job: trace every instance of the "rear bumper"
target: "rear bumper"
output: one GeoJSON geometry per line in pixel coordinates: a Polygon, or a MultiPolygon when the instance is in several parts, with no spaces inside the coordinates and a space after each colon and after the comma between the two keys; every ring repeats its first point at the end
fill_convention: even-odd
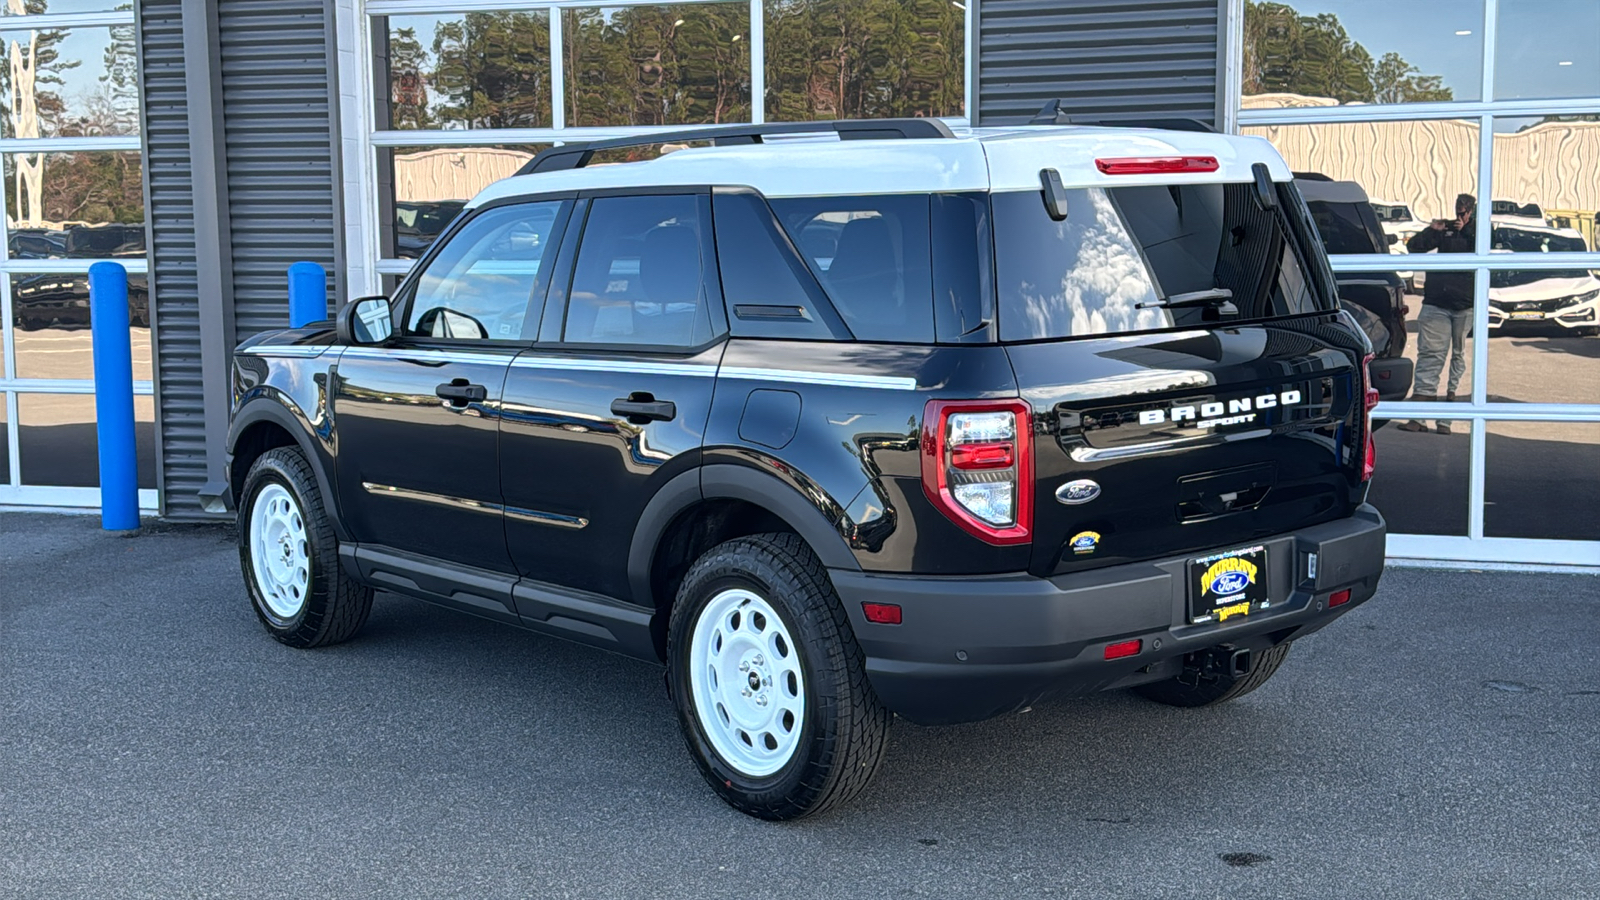
{"type": "Polygon", "coordinates": [[[1224,623],[1188,625],[1186,565],[1197,553],[1049,578],[1021,574],[944,578],[878,575],[838,570],[830,572],[866,656],[868,677],[881,700],[895,713],[920,724],[973,722],[1012,711],[1047,696],[1081,694],[1174,677],[1181,672],[1185,654],[1225,644],[1259,650],[1312,633],[1373,596],[1383,569],[1386,527],[1377,509],[1363,504],[1352,517],[1257,541],[1268,551],[1267,579],[1272,607],[1224,623]],[[904,623],[892,626],[867,622],[863,602],[899,604],[904,623]],[[1104,660],[1105,644],[1141,638],[1142,651],[1119,660],[1104,660]],[[1350,601],[1332,609],[1327,605],[1329,594],[1350,588],[1350,601]],[[1311,554],[1317,554],[1316,577],[1307,577],[1311,554]]]}

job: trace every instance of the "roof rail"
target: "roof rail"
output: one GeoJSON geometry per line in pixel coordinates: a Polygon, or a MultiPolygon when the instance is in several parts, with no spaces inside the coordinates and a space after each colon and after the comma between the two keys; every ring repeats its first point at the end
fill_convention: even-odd
{"type": "Polygon", "coordinates": [[[1028,125],[1069,125],[1111,127],[1131,127],[1194,132],[1217,133],[1215,128],[1199,120],[1183,118],[1142,118],[1137,116],[1104,118],[1091,118],[1087,116],[1073,116],[1063,109],[1061,100],[1052,100],[1045,103],[1038,114],[1028,121],[1028,125]]]}
{"type": "Polygon", "coordinates": [[[515,174],[521,175],[586,167],[596,151],[694,141],[710,141],[717,146],[755,144],[772,135],[835,131],[841,140],[954,138],[954,134],[943,121],[935,118],[903,118],[871,120],[842,120],[741,125],[654,132],[617,139],[570,143],[539,153],[515,174]]]}

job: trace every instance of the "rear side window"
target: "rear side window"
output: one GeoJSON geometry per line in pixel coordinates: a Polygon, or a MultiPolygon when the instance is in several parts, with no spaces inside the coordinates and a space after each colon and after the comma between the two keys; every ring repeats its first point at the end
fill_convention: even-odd
{"type": "Polygon", "coordinates": [[[772,207],[838,312],[858,340],[884,342],[933,342],[934,336],[929,229],[929,194],[849,197],[792,198],[772,200],[772,207]]]}
{"type": "Polygon", "coordinates": [[[1253,186],[1242,184],[1190,185],[1068,190],[1068,217],[1060,223],[1049,218],[1040,192],[1006,192],[993,195],[995,248],[1001,340],[1011,341],[1122,333],[1260,319],[1331,307],[1331,302],[1312,289],[1280,211],[1260,209],[1252,197],[1253,186]],[[1232,309],[1210,304],[1162,306],[1180,296],[1215,292],[1229,291],[1232,309]]]}
{"type": "Polygon", "coordinates": [[[778,228],[764,199],[755,193],[740,191],[713,195],[713,210],[722,290],[735,336],[798,339],[828,339],[846,337],[814,280],[778,228]]]}
{"type": "Polygon", "coordinates": [[[593,201],[584,227],[569,296],[563,339],[568,343],[692,347],[709,342],[713,335],[704,275],[700,198],[695,195],[651,195],[632,197],[604,197],[593,201]]]}

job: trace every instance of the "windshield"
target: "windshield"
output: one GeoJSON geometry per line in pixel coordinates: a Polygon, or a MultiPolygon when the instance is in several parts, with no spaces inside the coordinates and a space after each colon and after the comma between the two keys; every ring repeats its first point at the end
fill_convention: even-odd
{"type": "Polygon", "coordinates": [[[1492,249],[1500,251],[1521,252],[1585,252],[1587,248],[1582,237],[1577,235],[1563,235],[1558,233],[1507,226],[1496,226],[1492,233],[1492,249]]]}
{"type": "MultiPolygon", "coordinates": [[[[1131,332],[1260,319],[1331,308],[1331,299],[1319,298],[1284,218],[1277,209],[1261,209],[1249,184],[1186,185],[1066,190],[1067,218],[1059,222],[1051,219],[1040,191],[1002,192],[992,195],[1001,340],[1016,341],[1131,332]],[[1164,307],[1161,302],[1175,298],[1180,305],[1164,307]]],[[[1298,198],[1280,186],[1280,196],[1298,202],[1298,198]]]]}
{"type": "Polygon", "coordinates": [[[1590,271],[1579,269],[1563,270],[1497,270],[1491,272],[1491,287],[1511,287],[1530,284],[1548,280],[1589,279],[1591,275],[1590,271]]]}

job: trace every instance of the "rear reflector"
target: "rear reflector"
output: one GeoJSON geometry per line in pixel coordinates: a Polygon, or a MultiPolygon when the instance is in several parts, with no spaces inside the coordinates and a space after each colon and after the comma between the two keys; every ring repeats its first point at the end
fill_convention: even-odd
{"type": "Polygon", "coordinates": [[[1142,638],[1107,645],[1104,652],[1104,658],[1108,660],[1124,658],[1138,654],[1142,648],[1142,638]]]}
{"type": "Polygon", "coordinates": [[[863,610],[867,621],[878,624],[890,624],[897,625],[902,623],[902,610],[899,605],[882,603],[862,602],[863,610]]]}
{"type": "Polygon", "coordinates": [[[1329,597],[1328,604],[1329,608],[1340,606],[1350,601],[1351,597],[1351,589],[1345,589],[1334,593],[1329,597]]]}
{"type": "Polygon", "coordinates": [[[1209,156],[1182,156],[1178,157],[1141,157],[1097,159],[1096,164],[1100,172],[1109,175],[1192,173],[1206,173],[1218,171],[1219,166],[1217,158],[1209,156]]]}

